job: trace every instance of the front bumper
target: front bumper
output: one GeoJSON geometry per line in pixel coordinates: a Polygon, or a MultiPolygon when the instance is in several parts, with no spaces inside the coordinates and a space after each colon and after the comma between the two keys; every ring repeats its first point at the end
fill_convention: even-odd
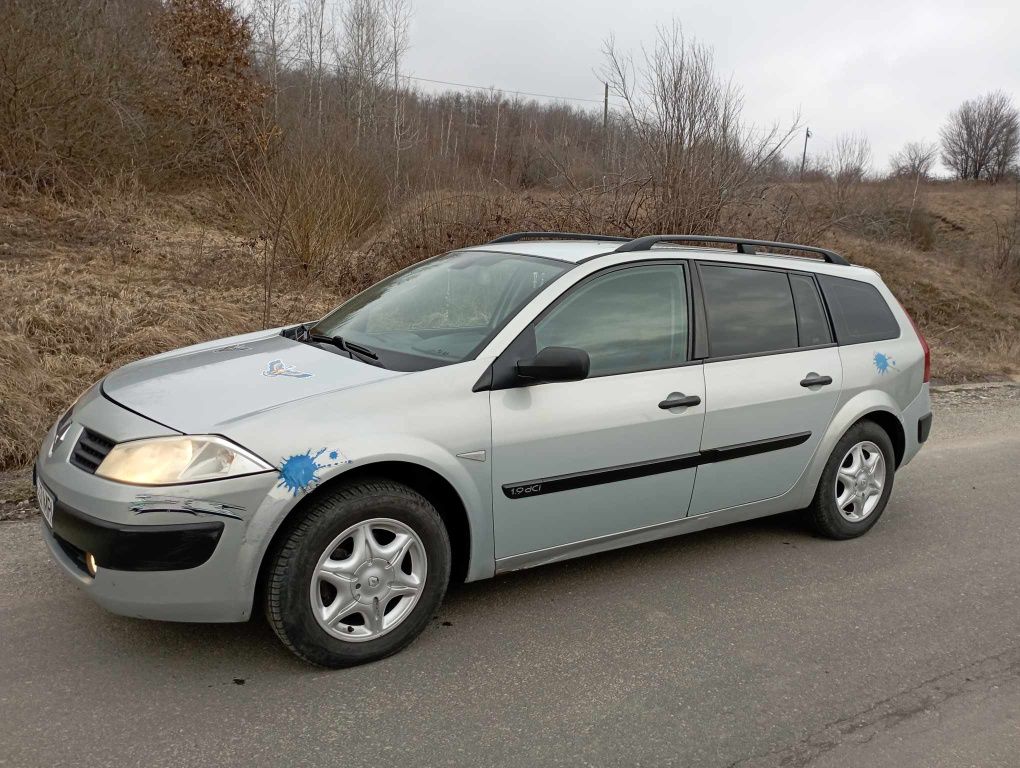
{"type": "Polygon", "coordinates": [[[224,530],[224,522],[208,521],[167,525],[135,525],[111,523],[76,510],[57,500],[53,516],[52,534],[65,550],[74,553],[90,553],[105,568],[122,571],[168,571],[195,568],[207,562],[213,554],[224,530]]]}
{"type": "Polygon", "coordinates": [[[218,622],[243,621],[250,617],[256,576],[265,535],[251,530],[260,510],[274,502],[267,496],[279,478],[275,471],[205,483],[155,488],[126,485],[100,478],[71,464],[67,459],[82,430],[81,422],[115,440],[157,436],[173,432],[100,397],[79,403],[67,436],[51,451],[53,429],[45,439],[35,466],[37,479],[55,498],[52,528],[43,520],[43,537],[62,571],[100,605],[115,613],[141,618],[181,621],[218,622]],[[153,494],[168,501],[154,509],[138,503],[153,494]],[[94,577],[89,574],[83,555],[90,552],[99,566],[94,577]],[[218,506],[230,509],[230,515],[215,514],[218,506]]]}

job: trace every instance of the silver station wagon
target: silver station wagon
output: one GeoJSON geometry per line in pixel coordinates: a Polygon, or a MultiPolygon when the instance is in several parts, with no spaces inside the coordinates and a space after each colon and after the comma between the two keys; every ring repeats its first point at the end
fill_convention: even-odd
{"type": "Polygon", "coordinates": [[[45,437],[35,467],[43,535],[61,569],[99,604],[116,613],[158,620],[242,622],[260,608],[284,644],[308,662],[335,668],[378,659],[405,647],[435,616],[448,584],[777,513],[800,509],[818,534],[838,539],[860,536],[878,522],[892,491],[894,474],[914,457],[930,431],[929,350],[922,336],[877,274],[819,247],[705,236],[654,236],[632,239],[562,233],[519,233],[418,263],[350,299],[321,320],[193,346],[128,364],[88,389],[45,437]]]}

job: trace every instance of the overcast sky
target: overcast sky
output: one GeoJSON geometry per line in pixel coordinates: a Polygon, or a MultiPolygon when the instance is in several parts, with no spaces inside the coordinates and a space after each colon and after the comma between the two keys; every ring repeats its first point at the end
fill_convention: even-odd
{"type": "MultiPolygon", "coordinates": [[[[809,154],[823,153],[837,133],[852,131],[865,132],[872,145],[874,170],[885,170],[890,155],[908,140],[935,140],[946,114],[963,100],[997,88],[1020,100],[1020,0],[989,2],[970,0],[875,0],[816,3],[787,0],[685,2],[673,0],[414,0],[410,50],[404,70],[420,77],[601,100],[603,90],[596,73],[602,62],[602,42],[612,32],[620,49],[635,49],[653,43],[656,26],[679,18],[686,34],[713,47],[719,72],[741,86],[745,99],[745,120],[760,124],[791,120],[797,112],[813,134],[808,146],[809,154]]],[[[799,156],[803,133],[787,152],[799,156]]],[[[443,87],[418,82],[424,91],[443,87]]]]}

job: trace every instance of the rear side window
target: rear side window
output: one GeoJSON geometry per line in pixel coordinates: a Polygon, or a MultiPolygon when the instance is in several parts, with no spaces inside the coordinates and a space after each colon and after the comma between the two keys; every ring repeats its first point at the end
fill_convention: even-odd
{"type": "Polygon", "coordinates": [[[800,347],[813,346],[832,343],[831,334],[822,303],[813,279],[804,275],[790,274],[789,277],[795,301],[800,347]]]}
{"type": "Polygon", "coordinates": [[[700,273],[706,307],[710,356],[715,357],[762,353],[796,348],[798,344],[797,322],[790,282],[785,273],[758,269],[701,264],[700,273]]]}
{"type": "Polygon", "coordinates": [[[853,344],[898,338],[900,334],[900,328],[885,300],[875,287],[865,282],[819,274],[819,280],[831,313],[837,339],[840,344],[853,344]]]}
{"type": "Polygon", "coordinates": [[[633,267],[608,273],[578,287],[536,324],[534,331],[537,350],[552,346],[576,347],[588,352],[590,359],[590,376],[601,376],[668,367],[678,364],[686,360],[688,313],[683,267],[679,265],[633,267]]]}

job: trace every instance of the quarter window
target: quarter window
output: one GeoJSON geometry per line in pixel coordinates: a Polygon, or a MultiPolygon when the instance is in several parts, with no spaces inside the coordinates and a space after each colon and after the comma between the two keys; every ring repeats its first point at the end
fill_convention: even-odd
{"type": "Polygon", "coordinates": [[[798,344],[797,321],[789,279],[784,272],[746,268],[701,264],[700,271],[707,317],[710,356],[716,357],[763,353],[796,348],[798,344]]]}
{"type": "Polygon", "coordinates": [[[875,287],[865,282],[819,274],[819,280],[831,313],[837,339],[840,344],[852,344],[897,338],[900,334],[900,328],[885,300],[875,287]]]}
{"type": "Polygon", "coordinates": [[[688,330],[688,310],[683,267],[679,265],[655,265],[622,269],[599,277],[575,289],[534,327],[537,350],[552,346],[576,347],[586,351],[590,358],[590,376],[600,376],[667,367],[686,361],[688,330]]]}
{"type": "Polygon", "coordinates": [[[795,301],[799,339],[800,346],[813,346],[832,343],[831,334],[822,303],[815,284],[812,278],[804,275],[790,273],[789,278],[795,301]]]}

